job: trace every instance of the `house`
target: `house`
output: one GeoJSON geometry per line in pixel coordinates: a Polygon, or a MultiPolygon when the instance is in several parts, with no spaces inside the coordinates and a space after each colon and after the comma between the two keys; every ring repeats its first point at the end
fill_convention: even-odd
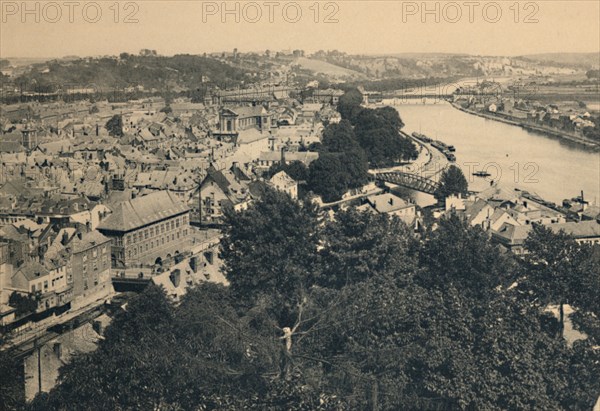
{"type": "Polygon", "coordinates": [[[69,303],[73,299],[72,282],[72,276],[68,268],[66,263],[58,264],[49,263],[45,265],[35,261],[31,261],[24,264],[16,270],[12,278],[12,287],[17,291],[21,293],[30,295],[38,300],[38,305],[37,312],[42,312],[55,307],[61,307],[69,303]]]}
{"type": "Polygon", "coordinates": [[[270,184],[278,190],[284,192],[294,199],[298,199],[298,183],[292,178],[283,170],[272,176],[270,180],[269,179],[270,184]]]}
{"type": "Polygon", "coordinates": [[[383,193],[378,195],[368,196],[367,201],[379,214],[387,214],[397,216],[409,226],[413,225],[417,216],[416,211],[416,205],[409,203],[405,200],[390,193],[383,193]]]}
{"type": "Polygon", "coordinates": [[[181,201],[185,203],[192,201],[195,197],[199,186],[194,177],[193,173],[184,170],[176,169],[170,169],[168,170],[153,170],[149,172],[138,173],[136,181],[133,184],[134,187],[140,189],[147,188],[153,190],[167,190],[177,197],[181,201]]]}
{"type": "Polygon", "coordinates": [[[266,134],[271,129],[271,122],[270,115],[262,105],[256,106],[247,106],[224,108],[219,112],[219,129],[213,134],[217,137],[225,141],[236,143],[240,132],[245,130],[254,129],[266,134]]]}
{"type": "Polygon", "coordinates": [[[96,299],[108,296],[112,292],[111,273],[111,239],[94,230],[92,231],[83,233],[79,232],[69,244],[72,251],[71,258],[71,264],[73,272],[73,293],[76,300],[84,302],[92,298],[96,299]]]}
{"type": "Polygon", "coordinates": [[[299,161],[308,167],[313,161],[317,160],[319,156],[319,152],[290,152],[286,151],[282,148],[281,152],[275,151],[260,152],[257,164],[260,168],[268,168],[275,164],[280,164],[282,161],[287,162],[299,161]]]}
{"type": "Polygon", "coordinates": [[[546,227],[551,229],[556,233],[563,231],[574,238],[578,243],[594,245],[600,244],[600,220],[596,219],[597,220],[588,220],[577,222],[569,222],[558,224],[551,224],[546,227]]]}
{"type": "Polygon", "coordinates": [[[525,241],[533,227],[530,225],[520,225],[516,226],[508,223],[503,223],[498,230],[492,232],[492,239],[505,247],[512,252],[518,255],[522,255],[526,253],[524,245],[525,241]]]}
{"type": "Polygon", "coordinates": [[[340,97],[344,94],[344,90],[330,89],[324,90],[314,90],[312,97],[314,101],[322,103],[327,104],[337,105],[340,97]]]}
{"type": "Polygon", "coordinates": [[[246,208],[250,201],[250,196],[249,189],[246,182],[238,180],[233,172],[229,170],[217,170],[211,166],[208,171],[207,175],[200,185],[199,205],[200,217],[200,221],[204,223],[221,223],[225,207],[232,207],[235,211],[240,211],[246,208]]]}
{"type": "Polygon", "coordinates": [[[122,202],[114,206],[113,213],[99,224],[98,231],[105,236],[111,239],[111,264],[113,268],[122,268],[132,265],[144,264],[149,265],[155,264],[162,265],[163,260],[171,258],[185,251],[188,246],[188,238],[190,234],[189,219],[189,207],[175,198],[175,196],[167,191],[158,191],[142,197],[137,197],[128,201],[122,202]]]}

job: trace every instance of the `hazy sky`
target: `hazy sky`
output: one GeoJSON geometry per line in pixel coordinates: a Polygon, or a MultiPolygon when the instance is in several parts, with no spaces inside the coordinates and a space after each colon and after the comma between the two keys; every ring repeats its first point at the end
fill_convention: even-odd
{"type": "Polygon", "coordinates": [[[553,52],[600,52],[600,1],[490,1],[423,2],[419,1],[261,1],[227,2],[142,0],[133,2],[58,0],[54,2],[30,2],[0,0],[2,15],[0,25],[0,57],[61,57],[67,55],[102,55],[123,52],[137,53],[141,48],[156,49],[159,54],[196,53],[226,50],[255,51],[290,49],[302,49],[309,51],[336,49],[351,53],[442,52],[487,55],[514,55],[553,52]]]}

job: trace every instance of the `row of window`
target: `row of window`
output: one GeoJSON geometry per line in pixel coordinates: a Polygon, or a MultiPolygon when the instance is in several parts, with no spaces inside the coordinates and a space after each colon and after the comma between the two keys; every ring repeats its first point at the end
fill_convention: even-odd
{"type": "MultiPolygon", "coordinates": [[[[91,258],[96,258],[98,255],[98,249],[96,248],[94,248],[91,250],[91,258]]],[[[106,245],[101,248],[101,253],[102,255],[106,255],[107,253],[108,245],[107,247],[106,245]]],[[[89,251],[84,254],[83,255],[82,259],[84,263],[86,262],[88,258],[88,253],[89,255],[90,251],[89,251]]]]}
{"type": "Polygon", "coordinates": [[[130,247],[127,252],[128,258],[131,258],[144,253],[150,251],[156,247],[162,246],[166,243],[180,239],[182,234],[184,238],[188,235],[188,231],[189,230],[185,229],[181,232],[173,233],[171,235],[167,235],[159,239],[153,240],[142,245],[130,247]]]}
{"type": "MultiPolygon", "coordinates": [[[[58,283],[66,277],[64,275],[60,275],[51,279],[49,283],[49,280],[44,280],[42,284],[42,282],[36,283],[31,285],[31,292],[34,293],[37,291],[44,292],[48,291],[49,285],[50,284],[53,289],[57,283],[58,283]]],[[[61,267],[56,270],[59,272],[66,272],[66,271],[65,267],[61,267]]]]}
{"type": "MultiPolygon", "coordinates": [[[[100,265],[103,270],[108,268],[109,261],[108,258],[103,258],[101,262],[101,264],[99,264],[97,260],[96,260],[92,262],[92,267],[93,271],[98,271],[100,265]]],[[[88,264],[83,263],[83,268],[82,268],[84,277],[87,273],[87,270],[88,264]]]]}
{"type": "Polygon", "coordinates": [[[167,221],[159,225],[153,226],[140,231],[129,234],[124,237],[124,244],[138,243],[137,242],[145,239],[152,238],[160,234],[163,234],[167,231],[171,231],[183,225],[185,226],[188,222],[188,216],[186,215],[181,216],[173,220],[167,221]]]}

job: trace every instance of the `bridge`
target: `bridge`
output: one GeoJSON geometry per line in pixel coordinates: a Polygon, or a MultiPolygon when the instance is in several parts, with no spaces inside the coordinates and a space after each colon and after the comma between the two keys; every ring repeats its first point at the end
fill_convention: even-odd
{"type": "Polygon", "coordinates": [[[438,183],[428,178],[419,175],[407,173],[399,171],[388,171],[386,172],[379,172],[374,174],[375,180],[399,185],[418,191],[433,195],[438,187],[438,183]]]}

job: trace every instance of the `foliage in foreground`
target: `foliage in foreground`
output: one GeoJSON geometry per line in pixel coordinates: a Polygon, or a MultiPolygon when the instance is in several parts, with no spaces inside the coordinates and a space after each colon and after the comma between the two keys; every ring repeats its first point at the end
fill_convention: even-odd
{"type": "MultiPolygon", "coordinates": [[[[592,336],[569,347],[556,331],[557,321],[545,314],[535,295],[547,295],[550,302],[561,299],[547,291],[554,286],[552,278],[538,288],[524,278],[543,260],[549,263],[548,247],[537,242],[570,240],[544,232],[530,239],[531,260],[522,264],[498,250],[482,232],[453,217],[441,222],[439,228],[418,241],[398,219],[351,211],[338,213],[334,221],[326,221],[310,206],[297,203],[284,194],[268,191],[262,200],[240,214],[230,214],[221,252],[231,287],[208,284],[192,289],[179,305],[172,305],[159,288],[150,287],[133,301],[111,324],[97,351],[81,356],[61,370],[60,384],[50,394],[36,399],[29,409],[66,410],[76,403],[78,409],[230,410],[479,409],[591,409],[600,391],[600,353],[590,347],[599,342],[592,336]],[[523,286],[506,288],[514,279],[523,280],[523,286]]],[[[577,274],[586,285],[598,271],[598,262],[585,246],[573,245],[562,258],[579,258],[577,274]]],[[[584,311],[597,315],[597,290],[581,290],[568,285],[556,289],[584,311]]],[[[572,270],[573,266],[566,264],[559,269],[572,270]]]]}

